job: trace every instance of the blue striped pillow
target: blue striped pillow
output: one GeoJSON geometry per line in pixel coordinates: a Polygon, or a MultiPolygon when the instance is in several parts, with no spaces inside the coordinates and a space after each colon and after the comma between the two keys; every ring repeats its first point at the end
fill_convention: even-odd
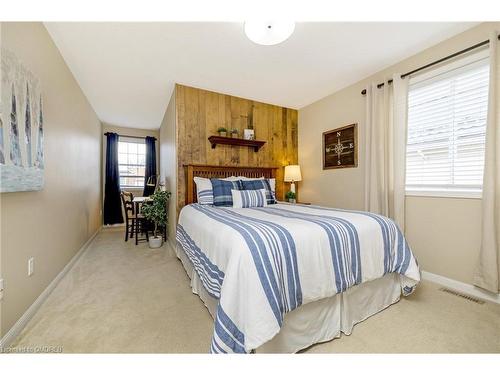
{"type": "Polygon", "coordinates": [[[233,206],[233,203],[231,190],[241,190],[241,181],[237,180],[238,181],[230,181],[218,179],[211,179],[213,194],[213,198],[214,206],[226,206],[228,207],[233,206]]]}
{"type": "Polygon", "coordinates": [[[210,180],[206,178],[194,177],[194,181],[196,185],[197,197],[197,203],[204,205],[213,205],[213,194],[212,185],[210,180]]]}
{"type": "Polygon", "coordinates": [[[275,195],[272,190],[271,187],[270,183],[268,179],[258,179],[256,180],[242,180],[241,182],[243,191],[244,190],[259,190],[263,189],[267,192],[266,193],[267,204],[276,204],[277,202],[275,196],[275,195]]]}
{"type": "Polygon", "coordinates": [[[233,207],[236,208],[263,207],[267,206],[266,189],[261,189],[259,190],[231,190],[233,202],[233,207]]]}
{"type": "Polygon", "coordinates": [[[208,189],[206,190],[202,190],[197,192],[197,201],[199,204],[206,205],[213,205],[213,191],[212,189],[208,189]]]}

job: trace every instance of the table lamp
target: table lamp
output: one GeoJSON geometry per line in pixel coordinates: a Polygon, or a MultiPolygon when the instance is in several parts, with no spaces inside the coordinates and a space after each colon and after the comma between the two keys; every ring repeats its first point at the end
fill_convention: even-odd
{"type": "Polygon", "coordinates": [[[285,166],[285,170],[284,181],[287,182],[291,182],[291,186],[290,189],[294,194],[295,192],[295,182],[301,181],[302,179],[300,167],[299,165],[287,165],[289,166],[285,166]]]}
{"type": "Polygon", "coordinates": [[[161,175],[153,175],[149,177],[146,183],[147,186],[154,187],[154,192],[158,191],[159,190],[163,190],[164,183],[161,180],[161,175]]]}

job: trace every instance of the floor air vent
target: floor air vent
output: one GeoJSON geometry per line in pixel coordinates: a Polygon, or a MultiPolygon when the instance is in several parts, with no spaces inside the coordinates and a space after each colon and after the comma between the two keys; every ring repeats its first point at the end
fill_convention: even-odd
{"type": "Polygon", "coordinates": [[[480,304],[484,304],[484,301],[474,297],[446,288],[442,287],[444,288],[440,288],[439,290],[462,298],[475,303],[480,304]]]}

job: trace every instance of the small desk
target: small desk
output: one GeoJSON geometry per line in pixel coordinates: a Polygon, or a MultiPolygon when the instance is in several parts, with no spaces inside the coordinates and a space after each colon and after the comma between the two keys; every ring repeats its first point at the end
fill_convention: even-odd
{"type": "Polygon", "coordinates": [[[140,205],[145,202],[152,200],[150,197],[134,197],[133,201],[132,201],[134,204],[134,212],[137,216],[140,212],[140,205]]]}

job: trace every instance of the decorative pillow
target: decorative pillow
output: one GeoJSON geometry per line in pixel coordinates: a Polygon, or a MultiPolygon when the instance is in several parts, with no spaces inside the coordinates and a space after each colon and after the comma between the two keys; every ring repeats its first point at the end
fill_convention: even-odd
{"type": "Polygon", "coordinates": [[[194,177],[193,179],[196,185],[197,199],[197,203],[204,205],[214,205],[214,200],[212,184],[210,179],[198,177],[194,177]]]}
{"type": "Polygon", "coordinates": [[[232,195],[231,190],[241,190],[241,181],[230,181],[219,179],[211,179],[212,186],[213,192],[213,202],[215,206],[232,206],[233,204],[232,195]]]}
{"type": "MultiPolygon", "coordinates": [[[[267,178],[264,177],[256,178],[251,178],[243,176],[238,176],[237,178],[243,181],[262,180],[267,178]]],[[[272,192],[275,194],[276,189],[275,188],[276,182],[275,178],[269,178],[271,179],[267,179],[268,180],[271,187],[272,192]]]]}
{"type": "Polygon", "coordinates": [[[270,183],[268,179],[259,179],[255,180],[243,180],[241,181],[242,189],[245,190],[259,190],[263,189],[266,190],[266,196],[267,204],[277,204],[276,200],[275,195],[271,187],[270,183]]]}
{"type": "Polygon", "coordinates": [[[233,207],[236,208],[263,207],[267,206],[266,189],[261,189],[259,190],[231,190],[233,202],[233,207]]]}

